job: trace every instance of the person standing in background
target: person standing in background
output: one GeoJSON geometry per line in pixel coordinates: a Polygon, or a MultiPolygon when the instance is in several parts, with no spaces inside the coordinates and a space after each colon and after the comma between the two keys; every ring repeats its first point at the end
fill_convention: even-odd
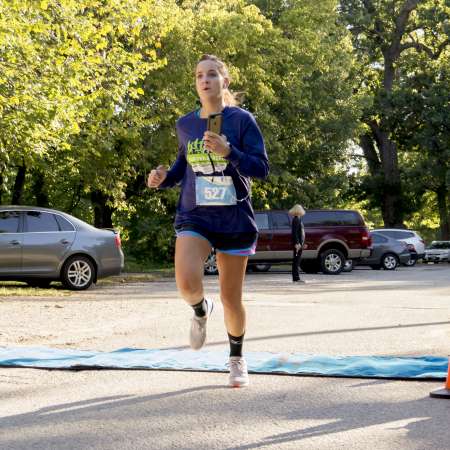
{"type": "Polygon", "coordinates": [[[292,273],[292,278],[294,283],[304,283],[306,282],[300,279],[300,271],[299,267],[305,238],[304,224],[303,226],[302,218],[305,214],[304,208],[300,205],[296,204],[289,210],[289,214],[293,216],[292,225],[292,236],[293,250],[292,273]]]}

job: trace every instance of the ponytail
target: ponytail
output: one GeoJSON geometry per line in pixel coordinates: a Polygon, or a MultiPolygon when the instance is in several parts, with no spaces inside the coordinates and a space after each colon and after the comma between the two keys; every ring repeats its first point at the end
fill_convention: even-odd
{"type": "Polygon", "coordinates": [[[234,93],[232,93],[228,88],[224,90],[224,101],[225,105],[230,106],[235,106],[239,105],[239,102],[234,93]]]}

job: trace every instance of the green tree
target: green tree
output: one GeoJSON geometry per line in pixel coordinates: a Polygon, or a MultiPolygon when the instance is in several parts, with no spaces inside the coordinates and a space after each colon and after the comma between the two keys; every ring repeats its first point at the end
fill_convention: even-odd
{"type": "MultiPolygon", "coordinates": [[[[346,185],[347,147],[350,139],[355,136],[358,113],[358,99],[352,96],[352,49],[348,31],[337,23],[336,2],[330,0],[314,6],[305,0],[283,8],[276,20],[266,10],[242,0],[180,1],[179,9],[173,11],[175,26],[161,41],[160,56],[167,59],[167,65],[149,74],[142,85],[145,95],[136,101],[149,123],[141,128],[144,156],[137,173],[161,163],[170,164],[176,156],[177,145],[174,124],[178,117],[198,106],[194,85],[194,71],[197,60],[202,53],[215,53],[229,64],[232,80],[232,90],[243,93],[243,105],[255,114],[264,134],[272,168],[269,182],[253,183],[253,200],[256,208],[285,207],[299,200],[310,206],[333,206],[340,202],[340,192],[346,185]]],[[[127,199],[134,209],[121,215],[123,221],[131,226],[134,242],[139,242],[140,254],[154,254],[154,242],[160,242],[162,234],[168,239],[172,236],[171,222],[175,211],[175,192],[143,192],[143,177],[138,183],[130,180],[127,199]],[[163,226],[161,217],[167,218],[163,226]],[[142,222],[139,228],[136,217],[142,222]]],[[[161,245],[161,258],[170,253],[161,245]]]]}
{"type": "Polygon", "coordinates": [[[360,99],[353,94],[354,78],[354,61],[350,36],[345,27],[338,22],[337,1],[329,0],[314,3],[306,0],[291,2],[259,0],[255,2],[272,22],[281,35],[278,43],[279,53],[272,79],[272,87],[277,99],[270,106],[270,115],[277,119],[269,133],[269,148],[276,150],[272,156],[272,174],[267,191],[268,204],[279,207],[286,207],[299,200],[309,207],[338,206],[342,201],[342,191],[346,190],[349,143],[356,135],[360,110],[360,99]]]}
{"type": "Polygon", "coordinates": [[[439,59],[449,42],[449,0],[377,0],[341,0],[340,5],[341,17],[348,26],[352,34],[354,48],[360,64],[360,91],[366,98],[364,111],[361,120],[365,127],[365,132],[361,135],[360,144],[364,152],[370,174],[370,178],[366,184],[368,193],[381,209],[385,226],[402,226],[406,214],[412,210],[402,189],[401,172],[399,165],[399,151],[391,119],[394,113],[396,91],[399,87],[401,72],[406,57],[412,53],[422,55],[432,60],[439,59]]]}
{"type": "MultiPolygon", "coordinates": [[[[0,3],[0,105],[2,134],[0,140],[0,162],[5,170],[1,173],[14,174],[14,166],[19,166],[14,184],[14,199],[20,201],[27,169],[37,181],[45,171],[49,191],[58,190],[58,181],[74,174],[77,187],[81,182],[83,194],[96,193],[99,198],[107,190],[110,194],[111,207],[120,199],[121,186],[120,179],[114,182],[114,168],[120,166],[120,170],[127,172],[129,155],[114,154],[112,150],[119,148],[113,136],[118,135],[118,140],[133,140],[134,130],[127,134],[127,127],[131,116],[128,110],[130,100],[144,94],[138,84],[148,73],[165,63],[157,54],[160,39],[170,28],[171,19],[169,6],[175,2],[124,0],[112,2],[63,0],[59,1],[24,2],[14,1],[0,3]]],[[[37,182],[33,185],[43,190],[42,183],[37,182]]]]}
{"type": "Polygon", "coordinates": [[[94,0],[0,1],[0,123],[3,133],[0,137],[0,162],[4,199],[52,206],[69,211],[100,226],[120,225],[127,248],[140,258],[169,259],[174,235],[171,226],[177,197],[177,191],[153,192],[145,189],[145,174],[158,163],[170,164],[176,158],[177,148],[174,123],[178,117],[196,107],[197,97],[194,88],[194,67],[201,53],[214,53],[229,63],[234,90],[243,93],[243,105],[254,113],[263,130],[272,167],[271,179],[266,183],[254,182],[254,200],[256,207],[285,207],[298,200],[309,206],[338,206],[347,183],[348,141],[355,136],[360,98],[353,95],[354,63],[349,33],[337,20],[336,0],[325,0],[314,5],[308,0],[292,2],[254,2],[242,0],[126,0],[104,1],[94,0]]]}
{"type": "Polygon", "coordinates": [[[168,260],[171,256],[173,237],[172,224],[178,192],[174,190],[162,191],[150,191],[144,189],[144,173],[157,164],[171,164],[177,156],[177,139],[175,133],[175,120],[198,106],[194,75],[196,63],[203,53],[213,53],[229,62],[234,91],[245,90],[247,102],[253,101],[251,109],[262,123],[264,117],[269,117],[267,106],[273,97],[270,83],[273,61],[271,57],[275,52],[272,42],[277,39],[278,33],[254,5],[248,5],[244,0],[231,0],[221,1],[180,1],[180,7],[171,11],[175,26],[162,40],[158,55],[167,61],[167,65],[149,74],[141,85],[146,94],[134,102],[143,117],[140,131],[143,148],[143,156],[135,168],[135,173],[140,175],[134,180],[130,178],[126,192],[130,209],[119,213],[121,222],[128,225],[130,235],[129,248],[134,255],[141,258],[149,257],[168,260]]]}
{"type": "Polygon", "coordinates": [[[431,60],[423,56],[408,62],[403,73],[401,85],[395,98],[395,106],[396,116],[392,117],[396,138],[402,151],[401,156],[411,185],[410,189],[419,197],[426,199],[425,192],[431,192],[435,196],[440,226],[440,234],[442,239],[450,239],[450,202],[450,104],[449,100],[450,86],[450,67],[448,63],[449,49],[438,60],[431,60]]]}

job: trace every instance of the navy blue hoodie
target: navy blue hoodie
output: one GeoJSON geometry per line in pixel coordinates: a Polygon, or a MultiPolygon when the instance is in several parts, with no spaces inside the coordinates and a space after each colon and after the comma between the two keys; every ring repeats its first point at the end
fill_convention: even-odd
{"type": "Polygon", "coordinates": [[[207,119],[200,118],[198,111],[194,111],[180,118],[176,124],[179,146],[177,159],[168,172],[167,177],[160,187],[165,188],[181,184],[181,191],[176,214],[175,225],[192,224],[212,232],[231,233],[257,231],[250,196],[250,177],[265,179],[268,175],[269,169],[268,159],[261,132],[252,114],[238,107],[225,107],[222,113],[222,132],[226,137],[230,145],[231,151],[226,158],[210,153],[214,163],[214,170],[206,154],[203,143],[203,136],[207,126],[207,119]],[[238,201],[236,205],[224,206],[196,206],[195,177],[213,174],[231,176],[235,188],[238,201]]]}

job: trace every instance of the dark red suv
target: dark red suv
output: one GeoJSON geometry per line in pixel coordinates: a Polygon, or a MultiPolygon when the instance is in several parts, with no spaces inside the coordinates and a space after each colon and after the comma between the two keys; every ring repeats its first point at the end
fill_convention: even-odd
{"type": "MultiPolygon", "coordinates": [[[[305,273],[313,273],[322,272],[326,274],[336,275],[343,271],[346,259],[356,260],[370,256],[371,242],[369,231],[359,211],[337,209],[309,209],[303,218],[306,236],[300,266],[305,273]]],[[[286,210],[267,210],[265,211],[256,211],[255,216],[259,231],[258,243],[255,255],[249,257],[248,264],[249,269],[258,272],[266,272],[273,264],[292,263],[291,218],[286,210]]],[[[217,273],[217,267],[214,253],[210,254],[205,264],[205,272],[211,274],[217,273]]]]}
{"type": "MultiPolygon", "coordinates": [[[[359,212],[351,210],[307,210],[303,220],[306,235],[301,264],[302,270],[308,273],[314,273],[320,271],[327,274],[336,274],[341,272],[347,259],[357,259],[369,256],[371,242],[368,228],[359,212]]],[[[292,261],[291,226],[291,219],[287,211],[279,210],[257,211],[255,215],[259,230],[259,236],[256,254],[248,258],[251,265],[264,263],[268,265],[275,263],[288,262],[292,261]]]]}
{"type": "MultiPolygon", "coordinates": [[[[360,213],[353,210],[307,210],[303,220],[306,236],[301,263],[302,270],[307,273],[316,273],[320,271],[326,274],[339,274],[343,269],[347,259],[357,260],[370,255],[371,240],[368,229],[360,213]]],[[[259,236],[255,255],[249,257],[249,269],[256,271],[268,271],[272,264],[287,263],[292,262],[291,225],[291,218],[286,210],[267,210],[254,212],[259,230],[259,236]]],[[[211,254],[205,265],[205,273],[217,273],[217,267],[215,263],[215,255],[211,254]]]]}

